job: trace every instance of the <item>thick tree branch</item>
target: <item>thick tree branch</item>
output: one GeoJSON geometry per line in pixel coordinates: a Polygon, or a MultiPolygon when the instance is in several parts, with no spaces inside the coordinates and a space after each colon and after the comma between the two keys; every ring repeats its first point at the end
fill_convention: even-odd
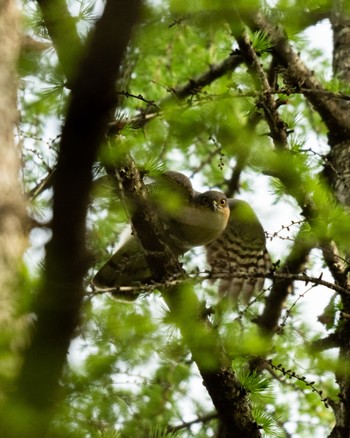
{"type": "MultiPolygon", "coordinates": [[[[330,159],[337,173],[342,178],[333,178],[332,185],[335,189],[335,196],[346,205],[350,205],[350,198],[346,189],[349,185],[349,160],[348,156],[350,133],[349,122],[349,103],[342,100],[328,96],[312,91],[316,89],[324,90],[312,73],[302,62],[298,56],[292,49],[287,39],[280,30],[273,26],[260,15],[256,15],[252,20],[247,20],[252,28],[262,30],[268,33],[274,45],[274,56],[282,67],[286,83],[295,89],[301,88],[305,90],[304,95],[319,113],[328,129],[329,142],[332,148],[330,159]]],[[[339,360],[342,369],[337,374],[337,380],[340,390],[339,403],[331,403],[335,414],[336,424],[330,436],[335,437],[348,437],[350,429],[350,369],[348,365],[350,358],[350,350],[348,340],[350,336],[350,320],[345,318],[340,323],[337,329],[340,347],[339,360]]],[[[349,61],[346,57],[349,52],[345,44],[342,52],[342,44],[347,41],[349,22],[344,20],[338,10],[334,17],[333,22],[334,29],[341,30],[335,37],[338,53],[334,53],[335,71],[345,79],[343,68],[349,61]]],[[[323,244],[324,256],[337,282],[343,289],[349,289],[349,283],[347,277],[347,271],[339,265],[339,259],[336,260],[337,252],[332,248],[330,243],[323,244]]],[[[308,209],[303,211],[311,224],[318,218],[317,207],[310,201],[308,205],[308,209]]],[[[345,314],[350,314],[350,297],[346,294],[342,294],[342,303],[345,314]]],[[[345,4],[340,0],[337,4],[341,11],[345,4]]],[[[299,204],[304,196],[297,197],[299,204]]],[[[320,240],[326,239],[326,233],[320,240]]]]}
{"type": "Polygon", "coordinates": [[[308,69],[297,54],[293,50],[287,38],[280,29],[268,22],[260,13],[252,17],[247,18],[246,21],[253,30],[262,30],[268,34],[273,44],[273,52],[278,62],[284,69],[283,73],[287,82],[292,88],[298,89],[303,88],[305,96],[319,113],[323,120],[329,131],[329,140],[331,145],[336,144],[349,138],[350,134],[350,127],[348,121],[348,114],[344,110],[340,100],[335,98],[330,98],[320,93],[312,90],[319,90],[323,91],[324,89],[311,70],[308,69]]]}
{"type": "Polygon", "coordinates": [[[166,237],[161,224],[157,215],[148,199],[148,193],[134,161],[128,156],[121,166],[117,167],[115,171],[109,168],[109,173],[112,177],[116,177],[116,183],[121,183],[123,190],[123,194],[131,203],[133,212],[131,218],[133,227],[146,251],[146,257],[149,265],[152,271],[153,277],[156,282],[166,282],[176,280],[183,277],[184,273],[177,258],[168,247],[166,237]]]}
{"type": "Polygon", "coordinates": [[[347,13],[344,0],[334,0],[333,5],[333,12],[331,16],[331,21],[333,32],[333,68],[334,76],[338,78],[346,84],[350,84],[350,71],[349,67],[350,51],[350,18],[347,13]]]}
{"type": "Polygon", "coordinates": [[[233,438],[238,436],[261,437],[257,424],[253,421],[250,402],[244,389],[241,385],[231,367],[231,361],[221,343],[216,332],[203,312],[201,305],[192,289],[184,285],[172,288],[164,292],[163,296],[171,312],[172,317],[180,329],[185,342],[188,346],[195,362],[203,379],[203,383],[211,398],[218,414],[219,425],[218,438],[233,438]]]}
{"type": "Polygon", "coordinates": [[[270,130],[270,134],[275,144],[276,148],[287,149],[288,145],[287,139],[288,135],[287,126],[282,120],[278,112],[278,104],[271,92],[271,88],[267,76],[262,67],[259,59],[247,35],[243,34],[236,37],[241,53],[256,84],[257,89],[261,91],[260,99],[258,103],[263,109],[266,121],[268,123],[270,130]]]}
{"type": "MultiPolygon", "coordinates": [[[[188,346],[197,365],[209,394],[217,411],[219,420],[219,437],[224,438],[242,436],[257,437],[261,436],[259,429],[253,420],[250,405],[245,393],[230,366],[231,362],[221,343],[217,333],[213,328],[194,292],[189,284],[183,283],[163,290],[162,295],[170,310],[171,316],[181,332],[185,342],[188,346]]],[[[126,197],[131,199],[136,209],[132,214],[131,219],[134,227],[147,253],[147,260],[150,268],[156,279],[167,278],[176,278],[182,275],[182,270],[176,258],[169,252],[162,229],[147,200],[147,191],[134,164],[130,161],[119,169],[119,175],[126,197]]]]}
{"type": "Polygon", "coordinates": [[[69,87],[71,87],[77,66],[82,53],[83,45],[76,29],[76,23],[74,19],[70,14],[65,0],[37,0],[41,10],[46,28],[55,48],[61,66],[67,79],[69,87]]]}
{"type": "Polygon", "coordinates": [[[279,273],[286,274],[286,278],[279,278],[277,274],[270,293],[266,300],[265,307],[262,314],[258,317],[257,322],[264,335],[270,337],[275,333],[278,326],[278,322],[282,312],[285,301],[292,288],[293,282],[293,275],[289,278],[289,274],[297,274],[301,272],[307,260],[310,250],[314,247],[314,243],[306,242],[305,243],[304,234],[301,230],[295,240],[295,242],[291,251],[283,265],[279,270],[279,273]]]}
{"type": "Polygon", "coordinates": [[[312,352],[321,352],[330,349],[335,348],[339,348],[340,341],[337,333],[333,333],[326,337],[327,338],[318,339],[312,342],[310,346],[312,352]]]}
{"type": "MultiPolygon", "coordinates": [[[[284,302],[292,285],[290,274],[298,274],[306,260],[309,251],[319,243],[315,240],[312,244],[303,242],[303,238],[300,234],[293,249],[279,273],[285,273],[287,277],[284,281],[275,277],[273,287],[269,296],[266,301],[266,305],[263,314],[256,320],[264,334],[272,335],[277,326],[284,302]]],[[[282,149],[281,161],[284,155],[288,153],[287,130],[278,113],[278,106],[271,93],[270,84],[255,52],[246,35],[236,37],[242,54],[259,89],[266,93],[262,100],[265,118],[270,128],[270,133],[277,149],[282,149]]],[[[301,177],[296,169],[289,174],[281,169],[277,170],[276,176],[283,182],[289,192],[298,202],[311,226],[319,224],[319,213],[316,204],[308,193],[303,189],[301,177]]],[[[334,259],[332,265],[335,275],[335,279],[343,282],[339,285],[344,291],[348,291],[348,282],[344,280],[344,270],[339,270],[339,258],[335,264],[334,259]]],[[[334,253],[330,248],[330,242],[323,245],[328,248],[329,260],[334,253]]],[[[296,56],[288,46],[288,54],[296,61],[296,56]]],[[[282,38],[279,33],[280,41],[284,43],[283,47],[287,46],[287,40],[282,38]]],[[[319,234],[321,241],[325,240],[326,232],[319,234]]],[[[277,46],[276,34],[272,35],[270,30],[270,35],[277,46]]],[[[279,53],[276,48],[274,58],[279,59],[279,53]]],[[[344,298],[348,298],[348,293],[340,293],[344,298]]],[[[267,24],[263,30],[267,31],[267,24]]]]}
{"type": "MultiPolygon", "coordinates": [[[[336,424],[329,436],[335,438],[344,438],[350,435],[350,347],[349,343],[350,335],[350,319],[345,316],[350,314],[350,297],[341,296],[342,304],[342,312],[336,333],[339,339],[339,363],[342,369],[336,373],[336,379],[339,386],[339,401],[332,404],[336,420],[336,424]]],[[[349,71],[350,55],[349,45],[350,39],[350,19],[347,3],[342,0],[334,0],[333,5],[332,25],[333,31],[333,67],[334,75],[348,86],[350,82],[350,75],[349,71]]],[[[350,160],[349,156],[350,146],[350,135],[341,139],[332,149],[329,158],[335,171],[328,174],[330,183],[339,202],[348,208],[350,207],[350,160]]],[[[346,263],[341,259],[335,246],[325,245],[323,249],[324,257],[337,283],[343,287],[350,287],[350,282],[348,274],[349,270],[350,247],[345,249],[346,263]]],[[[349,120],[350,112],[350,102],[340,102],[345,117],[349,120]]]]}

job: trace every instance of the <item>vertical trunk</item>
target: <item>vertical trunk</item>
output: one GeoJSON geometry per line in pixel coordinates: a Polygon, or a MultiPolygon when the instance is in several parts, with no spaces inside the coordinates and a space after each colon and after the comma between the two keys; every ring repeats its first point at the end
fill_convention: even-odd
{"type": "MultiPolygon", "coordinates": [[[[333,438],[344,438],[350,436],[350,368],[349,364],[350,356],[350,320],[345,318],[340,323],[337,329],[340,341],[339,362],[341,364],[340,369],[336,376],[339,387],[339,401],[332,405],[335,415],[336,423],[330,435],[333,438]]],[[[346,14],[346,6],[347,0],[335,0],[332,19],[333,39],[334,43],[333,52],[333,68],[334,76],[340,80],[344,85],[350,85],[350,18],[346,14]]],[[[336,137],[341,139],[335,144],[331,144],[331,150],[330,154],[331,168],[328,172],[329,179],[334,191],[336,197],[340,203],[348,208],[350,207],[350,138],[344,134],[336,137]]],[[[350,313],[350,299],[346,296],[342,296],[342,303],[344,315],[350,313]]],[[[345,101],[339,103],[343,108],[344,112],[350,116],[350,102],[345,101]]],[[[346,258],[349,258],[350,248],[346,248],[346,258]]],[[[343,287],[349,287],[349,281],[345,280],[343,287]]],[[[344,273],[348,266],[344,266],[344,273]]]]}
{"type": "Polygon", "coordinates": [[[350,18],[344,14],[347,0],[335,0],[333,5],[335,5],[332,18],[333,38],[333,70],[336,77],[345,83],[350,84],[350,18]]]}
{"type": "MultiPolygon", "coordinates": [[[[333,69],[334,77],[347,87],[350,83],[350,18],[345,15],[346,0],[335,0],[332,18],[333,40],[334,44],[333,49],[333,69]]],[[[343,139],[340,132],[336,137],[342,140],[336,144],[331,145],[332,148],[330,156],[333,168],[328,171],[331,183],[335,190],[335,194],[340,203],[344,205],[350,206],[350,139],[344,134],[343,139]]],[[[338,103],[343,106],[344,112],[350,114],[350,101],[344,101],[338,103]]]]}
{"type": "Polygon", "coordinates": [[[0,185],[1,189],[0,196],[0,330],[3,341],[6,333],[13,334],[9,332],[13,329],[13,304],[18,268],[26,243],[25,223],[26,219],[25,208],[19,179],[20,163],[20,155],[16,147],[14,137],[14,128],[17,118],[16,98],[17,82],[16,65],[20,47],[19,15],[14,0],[0,0],[0,128],[0,185]]]}

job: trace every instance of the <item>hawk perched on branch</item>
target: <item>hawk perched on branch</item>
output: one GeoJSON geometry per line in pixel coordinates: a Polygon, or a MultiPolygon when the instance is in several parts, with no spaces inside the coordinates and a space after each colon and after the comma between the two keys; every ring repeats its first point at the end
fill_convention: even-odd
{"type": "MultiPolygon", "coordinates": [[[[197,246],[205,246],[213,280],[220,278],[219,290],[221,295],[226,295],[235,299],[242,293],[245,302],[249,300],[255,289],[262,289],[265,274],[268,270],[270,265],[265,245],[265,234],[257,217],[247,202],[227,198],[224,193],[212,190],[202,193],[194,190],[190,181],[183,173],[169,171],[163,174],[148,186],[150,198],[163,223],[169,247],[178,256],[197,246]]],[[[116,251],[94,276],[92,283],[97,288],[115,288],[114,295],[127,298],[127,293],[118,293],[118,287],[146,284],[153,279],[145,257],[145,251],[136,235],[130,231],[119,244],[116,251]]]]}

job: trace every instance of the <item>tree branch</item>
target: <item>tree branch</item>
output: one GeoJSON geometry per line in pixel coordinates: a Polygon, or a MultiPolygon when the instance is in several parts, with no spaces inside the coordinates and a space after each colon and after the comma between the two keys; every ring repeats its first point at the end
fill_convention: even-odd
{"type": "Polygon", "coordinates": [[[72,86],[72,82],[78,65],[78,61],[81,57],[83,49],[83,45],[76,29],[76,23],[74,19],[70,14],[65,0],[37,0],[42,13],[44,22],[54,46],[61,66],[67,79],[69,88],[72,86]]]}
{"type": "MultiPolygon", "coordinates": [[[[221,343],[217,333],[213,328],[201,305],[192,289],[191,285],[186,282],[162,290],[162,295],[170,310],[171,316],[181,332],[185,342],[188,346],[197,365],[209,394],[217,411],[219,420],[219,437],[228,438],[239,436],[260,437],[260,432],[252,417],[250,402],[231,368],[231,362],[221,343]]],[[[175,256],[169,253],[162,229],[147,200],[147,193],[140,176],[134,164],[130,161],[118,170],[119,175],[126,197],[131,200],[136,208],[131,217],[133,225],[147,254],[147,260],[152,273],[156,279],[178,277],[182,275],[182,270],[175,256]]]]}
{"type": "MultiPolygon", "coordinates": [[[[119,133],[121,129],[128,125],[134,128],[140,128],[159,115],[159,113],[164,106],[179,100],[184,100],[185,98],[194,94],[204,87],[210,85],[213,81],[227,73],[234,70],[237,66],[243,62],[243,58],[238,54],[231,54],[227,58],[217,65],[211,65],[208,70],[201,74],[196,78],[190,80],[182,86],[175,87],[170,90],[171,94],[158,102],[149,102],[137,95],[137,98],[149,103],[148,107],[138,115],[129,119],[124,119],[111,122],[108,125],[108,136],[114,136],[119,133]]],[[[52,181],[55,171],[54,170],[45,176],[35,188],[30,191],[29,195],[31,199],[37,196],[52,185],[52,181]]],[[[64,42],[56,39],[57,44],[64,46],[64,42]]],[[[127,92],[120,92],[121,95],[127,92]]]]}
{"type": "MultiPolygon", "coordinates": [[[[302,271],[304,266],[308,259],[309,253],[314,246],[311,242],[305,241],[303,232],[300,231],[291,250],[283,265],[275,275],[272,287],[269,295],[267,296],[262,314],[257,317],[255,321],[258,325],[262,335],[268,339],[272,339],[276,332],[278,327],[278,323],[284,307],[284,304],[293,287],[293,282],[297,276],[292,274],[298,274],[302,271]]],[[[251,359],[249,365],[251,370],[257,370],[261,369],[262,359],[258,357],[251,359]]]]}
{"type": "Polygon", "coordinates": [[[327,338],[318,339],[312,342],[310,347],[313,353],[314,352],[321,352],[330,349],[335,348],[339,348],[340,344],[340,342],[339,337],[337,333],[333,333],[326,337],[327,338]]]}
{"type": "Polygon", "coordinates": [[[233,53],[220,63],[216,65],[211,65],[208,70],[194,78],[189,80],[186,84],[169,89],[170,94],[157,103],[152,102],[150,105],[137,116],[130,119],[120,120],[113,122],[109,125],[111,133],[118,133],[124,126],[129,125],[138,128],[143,126],[158,115],[159,111],[167,105],[181,101],[192,95],[196,94],[204,87],[209,85],[217,79],[229,72],[232,71],[243,62],[243,58],[239,54],[233,53]]]}
{"type": "Polygon", "coordinates": [[[216,412],[212,413],[210,413],[199,417],[193,420],[188,422],[184,422],[176,426],[168,426],[167,430],[169,434],[170,433],[174,433],[179,431],[183,429],[189,429],[192,425],[200,423],[204,424],[211,421],[212,420],[217,418],[218,416],[216,412]]]}
{"type": "Polygon", "coordinates": [[[259,104],[263,109],[266,121],[270,129],[270,134],[275,144],[276,148],[281,149],[287,149],[288,147],[287,136],[288,138],[287,125],[282,120],[277,110],[278,109],[278,105],[271,91],[272,91],[267,77],[263,69],[256,53],[247,35],[243,34],[244,35],[237,35],[236,37],[241,53],[256,84],[258,90],[261,90],[261,94],[259,104]]]}
{"type": "Polygon", "coordinates": [[[312,90],[318,90],[325,91],[321,84],[315,77],[312,71],[308,69],[297,54],[293,50],[288,40],[281,30],[274,26],[264,17],[260,14],[257,14],[253,17],[246,17],[246,22],[254,31],[261,30],[268,34],[273,44],[273,52],[278,62],[284,69],[283,73],[288,84],[297,89],[302,88],[305,96],[318,112],[323,120],[329,131],[329,139],[331,146],[349,138],[350,134],[350,127],[348,121],[348,113],[344,111],[342,101],[336,98],[330,98],[318,92],[312,90]]]}

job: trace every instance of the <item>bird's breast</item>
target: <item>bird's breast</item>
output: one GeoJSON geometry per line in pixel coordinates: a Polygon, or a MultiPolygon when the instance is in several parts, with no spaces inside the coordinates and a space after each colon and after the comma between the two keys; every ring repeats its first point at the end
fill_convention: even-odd
{"type": "Polygon", "coordinates": [[[187,207],[182,210],[181,215],[172,219],[171,224],[169,227],[169,236],[175,243],[179,247],[183,250],[188,250],[193,247],[205,245],[211,242],[221,235],[227,225],[228,218],[224,211],[213,211],[206,208],[197,209],[192,207],[187,207]]]}

